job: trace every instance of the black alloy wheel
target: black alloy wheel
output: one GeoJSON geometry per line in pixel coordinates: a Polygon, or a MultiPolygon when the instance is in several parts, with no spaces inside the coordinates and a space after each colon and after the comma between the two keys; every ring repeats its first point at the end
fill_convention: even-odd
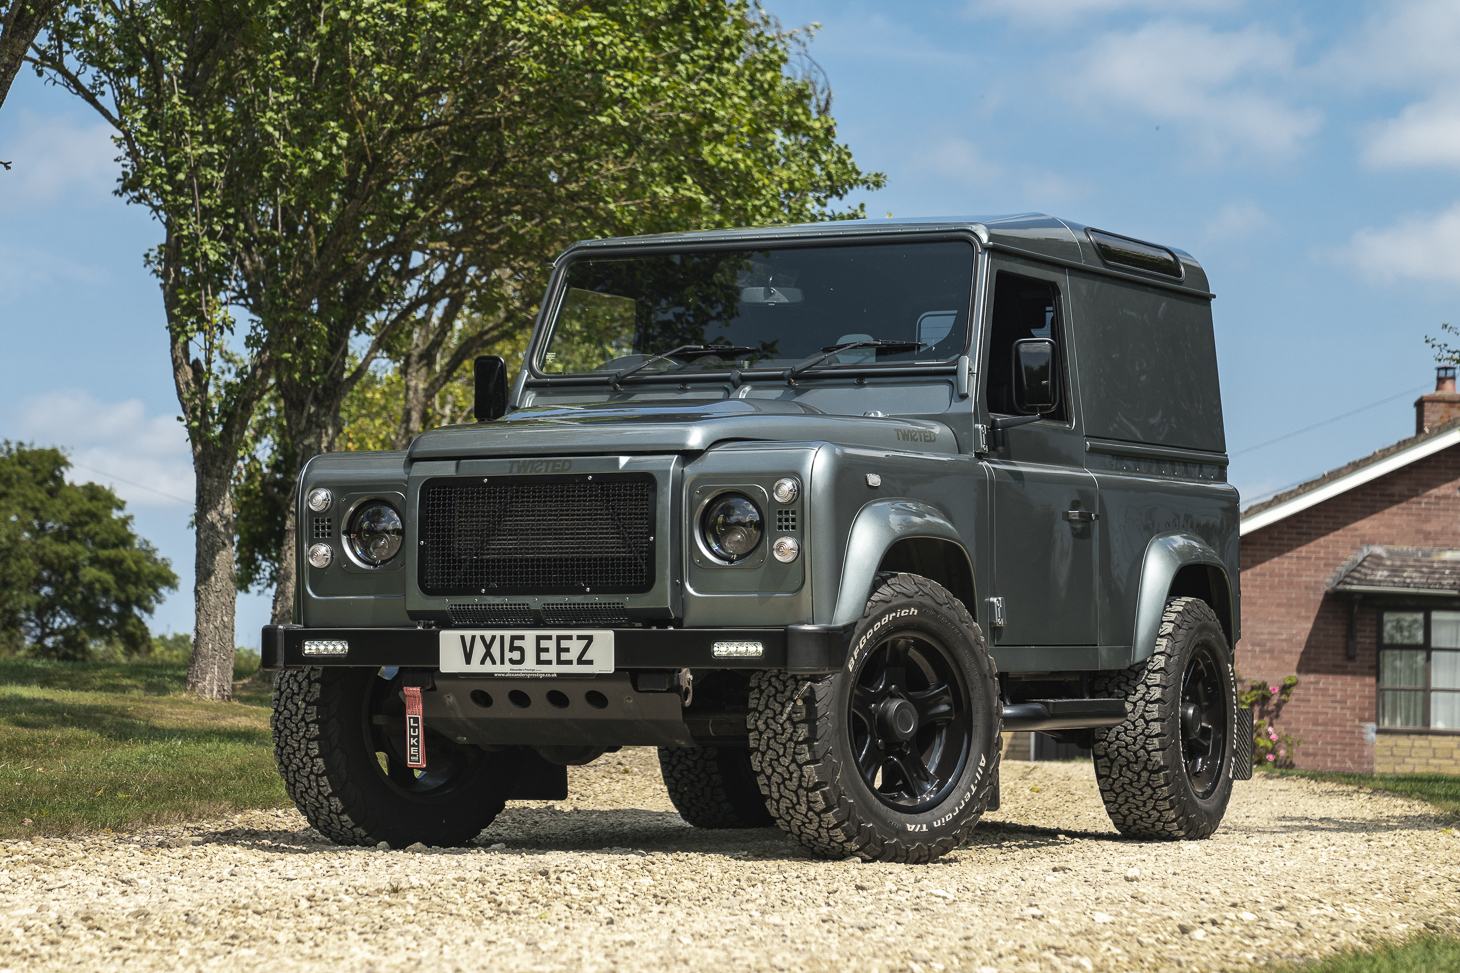
{"type": "Polygon", "coordinates": [[[779,670],[757,670],[750,679],[750,758],[768,809],[776,824],[814,852],[831,857],[910,863],[928,862],[952,850],[968,837],[996,791],[1001,750],[1001,706],[995,667],[980,629],[961,601],[936,582],[913,574],[881,575],[853,632],[846,668],[827,675],[808,675],[779,670]]]}
{"type": "Polygon", "coordinates": [[[1209,799],[1219,784],[1229,734],[1230,718],[1230,701],[1226,698],[1222,669],[1209,646],[1201,645],[1192,655],[1183,678],[1180,715],[1183,755],[1188,779],[1198,798],[1209,799]]]}
{"type": "Polygon", "coordinates": [[[495,753],[458,743],[433,731],[427,718],[424,745],[427,766],[423,771],[408,767],[405,752],[405,709],[400,676],[394,671],[352,667],[320,667],[280,672],[276,678],[272,727],[276,763],[289,795],[312,826],[332,842],[348,845],[374,845],[383,841],[398,849],[419,842],[429,846],[463,845],[481,832],[502,810],[520,772],[521,755],[515,747],[495,753]]]}
{"type": "Polygon", "coordinates": [[[1236,680],[1224,629],[1207,602],[1189,596],[1169,599],[1162,616],[1152,656],[1129,669],[1098,673],[1091,686],[1095,695],[1125,699],[1128,717],[1123,724],[1095,731],[1093,754],[1097,782],[1109,816],[1122,835],[1143,838],[1187,840],[1207,837],[1220,826],[1231,795],[1236,749],[1233,736],[1237,718],[1236,680]]]}
{"type": "Polygon", "coordinates": [[[926,632],[898,633],[885,637],[868,653],[856,675],[850,703],[852,746],[855,762],[864,783],[888,807],[907,812],[920,812],[941,802],[959,776],[973,744],[967,696],[957,667],[947,650],[926,632]]]}

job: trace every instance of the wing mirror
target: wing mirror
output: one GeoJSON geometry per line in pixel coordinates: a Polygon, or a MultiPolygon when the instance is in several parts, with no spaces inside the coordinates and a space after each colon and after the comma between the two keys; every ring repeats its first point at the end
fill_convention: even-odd
{"type": "Polygon", "coordinates": [[[1013,346],[1014,368],[1014,397],[1016,407],[1023,413],[1043,414],[1054,411],[1058,404],[1059,394],[1055,342],[1046,338],[1030,338],[1016,341],[1013,346]]]}
{"type": "Polygon", "coordinates": [[[474,416],[478,422],[496,420],[506,413],[508,402],[507,371],[504,358],[493,355],[485,355],[474,358],[474,416]]]}

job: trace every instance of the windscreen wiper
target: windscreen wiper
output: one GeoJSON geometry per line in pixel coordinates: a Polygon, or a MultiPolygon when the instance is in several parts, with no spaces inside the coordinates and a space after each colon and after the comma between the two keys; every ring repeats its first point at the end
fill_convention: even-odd
{"type": "Polygon", "coordinates": [[[876,349],[876,355],[889,354],[920,350],[926,347],[931,347],[932,343],[901,340],[864,339],[837,344],[821,348],[821,353],[806,359],[786,371],[783,376],[788,386],[794,386],[798,376],[836,354],[845,350],[868,347],[876,349]]]}
{"type": "Polygon", "coordinates": [[[725,352],[734,353],[759,353],[761,348],[746,346],[724,345],[685,344],[655,355],[618,371],[611,378],[611,383],[616,390],[620,390],[620,384],[628,376],[658,361],[676,358],[682,358],[689,360],[725,352]]]}

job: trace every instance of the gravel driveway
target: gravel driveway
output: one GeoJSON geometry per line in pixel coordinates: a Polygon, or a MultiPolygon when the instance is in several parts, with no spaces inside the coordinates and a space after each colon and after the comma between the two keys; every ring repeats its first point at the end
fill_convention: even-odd
{"type": "Polygon", "coordinates": [[[1088,764],[1010,764],[1004,769],[1002,810],[987,817],[967,846],[929,867],[814,861],[774,830],[705,832],[685,827],[666,800],[653,750],[634,748],[570,772],[571,799],[559,804],[514,803],[474,848],[409,852],[337,848],[321,842],[295,812],[253,812],[225,820],[137,835],[0,842],[0,970],[330,970],[801,970],[927,971],[1225,969],[1273,959],[1309,958],[1367,939],[1404,936],[1426,927],[1460,932],[1460,836],[1422,803],[1307,780],[1263,777],[1237,785],[1233,806],[1216,837],[1189,844],[1120,841],[1105,818],[1088,764]]]}

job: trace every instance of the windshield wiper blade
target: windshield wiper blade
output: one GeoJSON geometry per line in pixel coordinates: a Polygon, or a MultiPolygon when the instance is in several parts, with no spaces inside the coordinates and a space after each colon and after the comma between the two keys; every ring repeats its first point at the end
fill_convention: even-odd
{"type": "Polygon", "coordinates": [[[655,355],[633,365],[620,370],[611,377],[611,383],[616,390],[620,390],[620,383],[628,376],[658,361],[675,358],[684,358],[688,360],[724,352],[737,353],[759,353],[761,348],[747,346],[723,345],[686,344],[655,355]]]}
{"type": "Polygon", "coordinates": [[[876,354],[892,354],[910,351],[915,351],[932,346],[930,342],[899,340],[863,339],[824,347],[819,354],[804,360],[786,371],[783,376],[788,386],[794,386],[797,377],[834,355],[845,350],[868,347],[876,349],[876,354]]]}

